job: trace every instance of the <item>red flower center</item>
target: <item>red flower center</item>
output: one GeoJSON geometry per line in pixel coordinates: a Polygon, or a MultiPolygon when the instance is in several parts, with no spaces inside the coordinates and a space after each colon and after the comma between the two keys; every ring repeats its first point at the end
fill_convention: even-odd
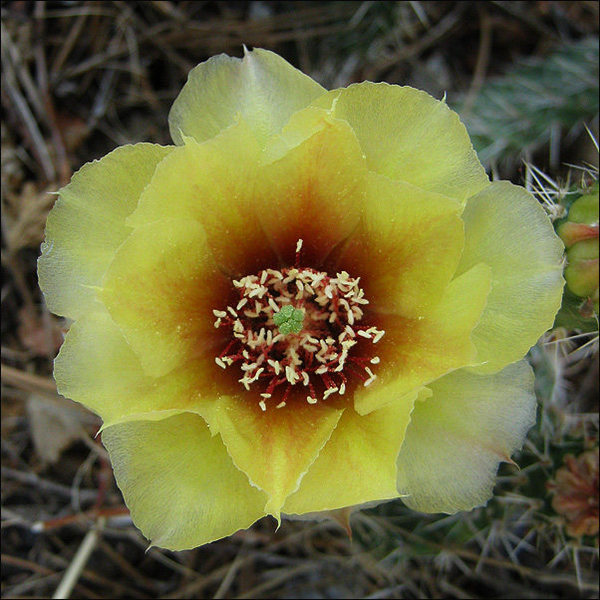
{"type": "Polygon", "coordinates": [[[214,310],[215,328],[225,330],[228,339],[226,347],[214,360],[222,369],[239,368],[241,377],[238,381],[248,390],[255,385],[262,389],[259,405],[264,412],[268,403],[283,409],[293,386],[304,386],[306,402],[313,405],[333,394],[345,395],[351,374],[368,386],[377,377],[370,368],[381,360],[370,351],[365,354],[363,342],[377,343],[386,332],[362,322],[364,306],[369,303],[359,285],[360,278],[353,278],[345,271],[338,272],[335,277],[312,268],[299,266],[302,241],[298,240],[295,267],[279,269],[265,269],[254,275],[248,275],[232,282],[239,294],[239,300],[235,306],[227,306],[225,310],[214,310]],[[293,315],[294,321],[291,327],[287,315],[293,315]]]}

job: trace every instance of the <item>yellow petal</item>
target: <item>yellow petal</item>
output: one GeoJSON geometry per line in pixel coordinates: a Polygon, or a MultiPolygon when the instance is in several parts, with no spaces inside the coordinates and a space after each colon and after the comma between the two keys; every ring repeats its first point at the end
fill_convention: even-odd
{"type": "Polygon", "coordinates": [[[323,116],[315,133],[289,150],[282,158],[263,167],[255,192],[254,208],[259,218],[266,236],[282,263],[294,264],[296,240],[303,239],[302,262],[318,269],[333,247],[348,236],[357,226],[362,213],[367,172],[366,165],[355,135],[346,123],[329,119],[323,116]]]}
{"type": "Polygon", "coordinates": [[[464,241],[463,224],[460,217],[461,205],[447,197],[432,193],[403,182],[394,181],[371,172],[368,176],[363,218],[360,226],[345,245],[336,268],[343,268],[354,276],[359,276],[369,302],[369,307],[379,312],[392,312],[405,317],[416,317],[426,314],[439,301],[455,272],[461,256],[464,241]]]}
{"type": "Polygon", "coordinates": [[[136,228],[120,247],[106,274],[99,296],[139,359],[145,371],[153,377],[160,377],[190,359],[213,352],[223,341],[213,326],[214,316],[211,310],[221,306],[231,290],[231,283],[217,268],[209,251],[203,229],[198,223],[179,220],[169,220],[136,228]]]}
{"type": "MultiPolygon", "coordinates": [[[[262,162],[266,164],[277,160],[281,158],[293,148],[299,145],[329,124],[346,124],[342,120],[334,118],[330,109],[324,109],[311,106],[305,108],[294,113],[279,133],[271,137],[262,151],[262,162]]],[[[356,145],[358,141],[354,140],[352,144],[356,145]]]]}
{"type": "Polygon", "coordinates": [[[201,142],[214,136],[233,123],[239,113],[246,120],[259,140],[263,141],[279,131],[293,113],[305,107],[313,100],[325,92],[324,88],[292,66],[279,56],[267,50],[255,49],[240,59],[222,54],[211,58],[193,69],[190,73],[186,84],[173,104],[169,117],[171,135],[176,144],[183,144],[183,135],[192,137],[201,142]]]}
{"type": "Polygon", "coordinates": [[[130,422],[109,427],[102,433],[102,440],[109,452],[117,481],[135,524],[154,545],[174,550],[189,549],[229,535],[240,529],[247,528],[264,514],[265,495],[250,485],[246,476],[235,468],[218,436],[212,437],[205,423],[200,417],[187,413],[159,421],[130,422]]]}
{"type": "Polygon", "coordinates": [[[491,496],[499,461],[509,461],[512,453],[522,446],[527,432],[534,423],[536,402],[533,387],[533,372],[524,360],[509,366],[495,375],[479,375],[462,370],[444,377],[430,386],[434,396],[424,401],[418,401],[415,405],[404,443],[398,457],[398,492],[409,495],[402,500],[411,508],[427,512],[441,512],[452,513],[484,504],[491,496]]]}
{"type": "Polygon", "coordinates": [[[195,412],[208,418],[218,391],[214,375],[214,362],[212,356],[186,362],[164,377],[152,378],[144,373],[139,360],[127,343],[123,335],[106,312],[97,311],[83,317],[72,325],[56,359],[54,373],[59,392],[66,397],[82,403],[102,417],[106,426],[130,420],[150,420],[163,419],[176,413],[186,411],[195,412]]]}
{"type": "Polygon", "coordinates": [[[252,397],[247,394],[236,398],[222,398],[218,404],[218,428],[229,453],[235,465],[248,476],[252,484],[265,491],[269,499],[264,510],[279,519],[280,511],[285,499],[297,489],[304,475],[330,437],[343,411],[328,406],[322,403],[311,405],[297,397],[281,410],[270,406],[266,411],[262,411],[252,397]]]}
{"type": "Polygon", "coordinates": [[[465,223],[465,248],[458,271],[462,273],[481,261],[492,267],[492,287],[487,306],[472,336],[478,350],[478,359],[486,364],[476,368],[480,372],[493,372],[514,361],[520,359],[545,331],[553,325],[555,315],[560,306],[564,281],[562,276],[563,246],[541,205],[523,188],[498,180],[468,201],[463,216],[465,223]]]}
{"type": "Polygon", "coordinates": [[[384,407],[365,416],[360,416],[352,408],[345,410],[334,432],[303,479],[298,490],[287,499],[282,510],[288,514],[328,510],[397,497],[396,480],[397,476],[396,461],[410,417],[416,394],[394,401],[384,407]]]}
{"type": "Polygon", "coordinates": [[[362,82],[340,90],[333,90],[312,103],[318,107],[331,108],[333,116],[348,121],[358,138],[362,149],[366,156],[369,169],[394,179],[404,181],[430,191],[463,201],[487,186],[489,182],[473,148],[466,130],[455,112],[451,111],[446,104],[419,90],[383,83],[362,82]]]}
{"type": "Polygon", "coordinates": [[[194,220],[203,226],[211,252],[222,270],[232,277],[240,277],[277,264],[277,258],[268,245],[257,214],[255,196],[259,198],[263,191],[257,187],[260,153],[259,147],[246,122],[240,118],[236,123],[206,142],[199,144],[187,136],[184,146],[176,148],[172,153],[157,169],[154,176],[142,195],[137,210],[128,218],[128,223],[134,227],[166,219],[194,220]]]}
{"type": "Polygon", "coordinates": [[[138,144],[120,147],[100,160],[85,165],[74,175],[70,183],[60,190],[60,195],[47,220],[45,241],[42,245],[42,254],[38,262],[39,282],[49,308],[52,312],[75,319],[94,308],[96,291],[115,251],[132,229],[125,224],[125,219],[135,208],[140,194],[150,180],[158,163],[168,155],[171,149],[151,144],[138,144]]]}
{"type": "Polygon", "coordinates": [[[361,214],[366,173],[366,166],[354,134],[345,122],[328,120],[325,111],[320,111],[319,122],[310,130],[311,134],[274,162],[259,166],[259,151],[245,122],[241,120],[210,141],[200,144],[186,138],[185,147],[179,148],[162,164],[141,198],[139,207],[128,222],[136,226],[162,218],[194,219],[204,226],[210,248],[222,270],[235,277],[256,273],[263,268],[275,268],[283,264],[294,264],[297,239],[303,239],[302,263],[318,268],[331,249],[355,229],[361,214]],[[177,206],[164,200],[172,195],[178,198],[177,206]]]}
{"type": "Polygon", "coordinates": [[[379,315],[378,328],[387,332],[377,345],[377,353],[381,360],[377,367],[377,379],[367,387],[358,387],[355,393],[355,409],[361,414],[366,414],[454,370],[474,363],[476,355],[475,347],[471,339],[471,333],[479,319],[485,306],[490,287],[490,268],[480,263],[450,283],[438,305],[421,318],[406,318],[391,314],[379,315]]]}

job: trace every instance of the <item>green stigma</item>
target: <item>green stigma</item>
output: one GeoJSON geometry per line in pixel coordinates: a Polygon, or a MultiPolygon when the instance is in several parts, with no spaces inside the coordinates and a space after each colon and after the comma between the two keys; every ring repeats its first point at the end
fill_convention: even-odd
{"type": "Polygon", "coordinates": [[[304,312],[288,304],[283,306],[280,311],[273,315],[273,321],[278,328],[280,333],[284,335],[287,335],[291,333],[299,333],[302,329],[302,325],[304,318],[304,312]]]}

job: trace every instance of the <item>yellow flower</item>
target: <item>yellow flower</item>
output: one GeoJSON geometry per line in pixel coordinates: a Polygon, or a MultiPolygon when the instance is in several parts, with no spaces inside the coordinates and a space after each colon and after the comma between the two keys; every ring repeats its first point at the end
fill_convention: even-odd
{"type": "Polygon", "coordinates": [[[84,166],[63,190],[49,218],[38,275],[50,309],[74,320],[55,365],[59,392],[89,407],[104,419],[103,439],[134,522],[154,544],[177,550],[193,547],[246,528],[263,515],[302,514],[400,497],[417,510],[454,512],[485,503],[491,494],[498,463],[520,446],[536,415],[531,370],[521,358],[551,324],[561,301],[563,248],[539,204],[523,189],[506,182],[490,183],[456,114],[443,103],[411,87],[366,83],[328,92],[272,52],[254,49],[241,60],[219,55],[193,69],[168,118],[175,147],[140,144],[119,148],[101,160],[84,166]]]}

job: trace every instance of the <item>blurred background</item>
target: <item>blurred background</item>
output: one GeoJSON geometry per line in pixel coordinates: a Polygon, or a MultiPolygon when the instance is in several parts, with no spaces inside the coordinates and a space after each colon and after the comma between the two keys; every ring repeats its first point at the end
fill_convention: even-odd
{"type": "Polygon", "coordinates": [[[36,259],[54,194],[80,166],[123,144],[145,141],[169,144],[167,112],[193,66],[219,52],[242,56],[242,44],[273,50],[329,89],[368,79],[419,87],[458,110],[489,173],[528,187],[540,199],[553,219],[565,218],[568,203],[589,191],[598,173],[598,2],[579,1],[409,2],[375,1],[325,2],[245,1],[45,2],[1,2],[2,416],[2,598],[31,598],[54,597],[117,598],[598,598],[598,324],[581,298],[571,298],[554,327],[529,353],[537,375],[538,420],[514,466],[502,465],[495,496],[486,507],[455,515],[423,515],[406,510],[399,500],[351,515],[352,540],[338,522],[284,522],[276,532],[274,520],[265,517],[249,530],[195,550],[173,553],[152,547],[132,525],[96,434],[100,419],[56,393],[51,364],[68,324],[46,311],[36,278],[36,259]]]}

